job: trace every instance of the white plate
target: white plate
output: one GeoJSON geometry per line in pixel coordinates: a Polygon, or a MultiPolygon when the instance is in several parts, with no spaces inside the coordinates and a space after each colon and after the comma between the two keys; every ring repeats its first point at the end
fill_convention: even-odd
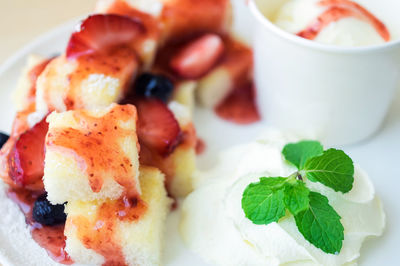
{"type": "MultiPolygon", "coordinates": [[[[387,215],[387,228],[383,237],[366,242],[362,249],[360,263],[362,265],[399,265],[400,257],[399,247],[400,243],[400,175],[400,126],[400,94],[398,94],[381,131],[368,141],[349,147],[345,147],[346,152],[369,173],[376,187],[376,191],[382,198],[387,215]]],[[[55,265],[48,258],[46,253],[31,239],[22,214],[14,203],[4,197],[4,193],[0,184],[0,263],[7,265],[55,265]],[[37,264],[40,258],[47,258],[46,263],[37,264]]],[[[40,37],[13,56],[0,67],[0,112],[2,116],[0,123],[0,131],[9,132],[14,115],[14,109],[10,99],[10,94],[16,86],[16,82],[28,54],[35,53],[50,56],[62,52],[70,33],[74,29],[77,19],[59,27],[52,31],[40,37]]],[[[239,126],[220,120],[211,111],[196,109],[195,122],[199,136],[204,139],[207,145],[206,152],[199,159],[199,164],[201,168],[209,167],[214,160],[216,153],[222,149],[232,145],[250,141],[257,136],[262,128],[260,124],[249,126],[239,126]]],[[[185,248],[178,234],[179,210],[170,215],[168,219],[164,259],[166,265],[182,266],[187,265],[195,266],[206,265],[202,260],[185,248]]],[[[246,20],[246,11],[242,6],[235,11],[240,13],[240,20],[246,20]]],[[[245,30],[249,39],[249,28],[241,24],[239,31],[245,30]]]]}

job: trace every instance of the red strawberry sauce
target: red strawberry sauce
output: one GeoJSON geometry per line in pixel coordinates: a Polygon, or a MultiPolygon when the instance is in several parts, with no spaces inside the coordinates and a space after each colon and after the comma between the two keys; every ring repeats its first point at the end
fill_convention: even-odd
{"type": "Polygon", "coordinates": [[[352,1],[346,0],[321,0],[319,3],[320,6],[327,7],[327,9],[319,16],[305,29],[297,34],[299,36],[307,39],[314,40],[322,30],[332,23],[333,23],[345,18],[352,17],[365,21],[372,25],[380,36],[387,42],[390,41],[390,34],[384,23],[383,23],[369,11],[360,5],[352,1]]]}
{"type": "Polygon", "coordinates": [[[28,190],[22,189],[10,189],[7,194],[9,198],[15,202],[19,207],[25,216],[26,218],[26,222],[31,232],[33,239],[43,248],[44,248],[52,259],[59,263],[66,264],[72,264],[73,262],[68,255],[64,250],[65,246],[64,225],[50,226],[45,226],[38,223],[33,220],[32,215],[33,206],[36,200],[43,192],[33,192],[28,190]]]}

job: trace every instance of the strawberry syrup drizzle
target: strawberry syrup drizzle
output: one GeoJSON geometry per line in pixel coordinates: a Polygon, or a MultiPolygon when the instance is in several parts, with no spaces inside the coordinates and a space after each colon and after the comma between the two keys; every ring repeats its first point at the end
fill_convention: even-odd
{"type": "MultiPolygon", "coordinates": [[[[92,117],[85,110],[76,111],[74,115],[77,122],[84,128],[80,130],[70,128],[56,129],[51,131],[47,137],[47,149],[59,149],[75,155],[78,161],[82,162],[82,170],[86,172],[89,178],[89,183],[93,192],[100,192],[104,182],[104,175],[108,173],[113,173],[115,181],[126,189],[128,198],[134,198],[139,194],[136,190],[135,180],[131,177],[134,171],[133,165],[123,151],[119,142],[124,137],[130,137],[135,138],[136,134],[134,130],[128,130],[121,128],[117,122],[120,121],[126,122],[133,118],[137,117],[135,107],[130,104],[125,106],[116,106],[108,113],[100,118],[92,117]]],[[[135,141],[138,142],[136,137],[135,141]]]]}
{"type": "Polygon", "coordinates": [[[233,92],[220,104],[215,108],[215,112],[222,118],[235,123],[244,125],[254,123],[260,120],[260,116],[256,106],[255,99],[255,91],[253,83],[250,83],[245,86],[235,88],[233,92]]]}
{"type": "Polygon", "coordinates": [[[366,9],[360,5],[354,2],[347,0],[323,0],[319,2],[319,5],[329,7],[320,15],[304,30],[298,33],[297,35],[306,39],[314,40],[322,30],[332,23],[333,23],[345,18],[352,17],[365,21],[371,24],[377,32],[386,42],[390,41],[390,34],[386,26],[376,17],[370,12],[366,9]]]}
{"type": "Polygon", "coordinates": [[[251,49],[245,45],[232,39],[229,38],[225,40],[226,53],[220,64],[225,66],[233,79],[233,84],[234,88],[231,92],[215,109],[216,114],[221,117],[221,118],[234,123],[243,125],[257,122],[261,119],[258,110],[255,99],[256,95],[256,92],[253,81],[253,54],[251,49]]]}
{"type": "Polygon", "coordinates": [[[71,219],[67,221],[67,227],[72,226],[77,227],[77,235],[85,247],[92,250],[101,255],[105,258],[104,266],[127,265],[123,252],[123,248],[120,243],[121,243],[116,234],[118,229],[117,226],[119,222],[133,222],[138,221],[147,210],[147,205],[143,201],[136,198],[127,199],[129,198],[124,197],[115,201],[104,202],[97,210],[96,218],[90,221],[90,220],[83,216],[72,217],[71,219]]]}
{"type": "Polygon", "coordinates": [[[203,139],[197,138],[196,147],[195,146],[196,152],[196,154],[199,155],[203,154],[205,152],[206,148],[206,144],[203,139]]]}
{"type": "Polygon", "coordinates": [[[66,239],[64,235],[64,224],[53,226],[45,226],[35,222],[32,216],[33,206],[36,200],[43,192],[35,192],[23,189],[10,189],[7,193],[8,197],[17,204],[25,216],[26,222],[29,227],[32,237],[41,247],[45,249],[51,258],[56,262],[69,265],[74,263],[73,262],[65,250],[65,241],[66,239]]]}

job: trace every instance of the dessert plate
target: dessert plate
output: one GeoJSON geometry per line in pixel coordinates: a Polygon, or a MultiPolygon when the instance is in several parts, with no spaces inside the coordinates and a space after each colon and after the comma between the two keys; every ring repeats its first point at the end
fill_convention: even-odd
{"type": "MultiPolygon", "coordinates": [[[[398,248],[400,241],[400,210],[399,202],[400,172],[397,166],[400,164],[400,93],[398,93],[387,118],[380,131],[368,141],[344,148],[356,162],[360,164],[369,174],[375,185],[377,193],[382,198],[387,216],[387,229],[382,237],[366,242],[362,249],[360,263],[362,265],[396,265],[400,259],[398,248]]],[[[0,181],[0,264],[7,265],[56,265],[40,247],[32,240],[23,215],[15,204],[5,196],[3,183],[0,181]]],[[[52,31],[40,37],[13,56],[0,67],[0,110],[2,118],[0,122],[0,131],[9,132],[14,115],[14,111],[10,96],[15,86],[21,70],[25,63],[27,55],[33,53],[50,56],[60,53],[65,47],[68,37],[73,30],[78,20],[76,19],[59,27],[52,31]]],[[[203,170],[212,166],[219,151],[232,145],[249,142],[262,132],[264,126],[259,123],[248,126],[239,126],[219,119],[212,111],[203,109],[197,107],[194,119],[199,136],[206,142],[206,151],[198,158],[199,168],[203,170]]],[[[180,237],[178,228],[180,212],[179,208],[168,217],[164,258],[165,265],[182,266],[186,265],[197,266],[204,266],[209,265],[185,247],[180,237]]],[[[245,8],[235,8],[236,12],[239,18],[236,22],[236,31],[247,33],[243,37],[251,42],[250,24],[240,23],[245,20],[251,23],[245,8]]]]}

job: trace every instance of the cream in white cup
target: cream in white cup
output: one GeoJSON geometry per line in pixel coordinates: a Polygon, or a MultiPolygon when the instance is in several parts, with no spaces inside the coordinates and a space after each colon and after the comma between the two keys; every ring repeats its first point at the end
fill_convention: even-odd
{"type": "Polygon", "coordinates": [[[282,0],[251,0],[249,4],[251,12],[255,18],[254,44],[255,64],[255,76],[257,87],[257,99],[260,112],[264,121],[268,124],[285,129],[295,130],[302,134],[315,136],[325,143],[332,145],[343,145],[358,142],[370,136],[378,130],[386,115],[395,93],[400,84],[400,40],[396,39],[400,34],[400,1],[394,0],[362,0],[356,1],[369,9],[381,19],[389,29],[394,39],[390,42],[380,45],[361,47],[343,47],[323,44],[301,38],[293,34],[284,31],[272,23],[268,18],[272,18],[286,1],[282,0]]]}

